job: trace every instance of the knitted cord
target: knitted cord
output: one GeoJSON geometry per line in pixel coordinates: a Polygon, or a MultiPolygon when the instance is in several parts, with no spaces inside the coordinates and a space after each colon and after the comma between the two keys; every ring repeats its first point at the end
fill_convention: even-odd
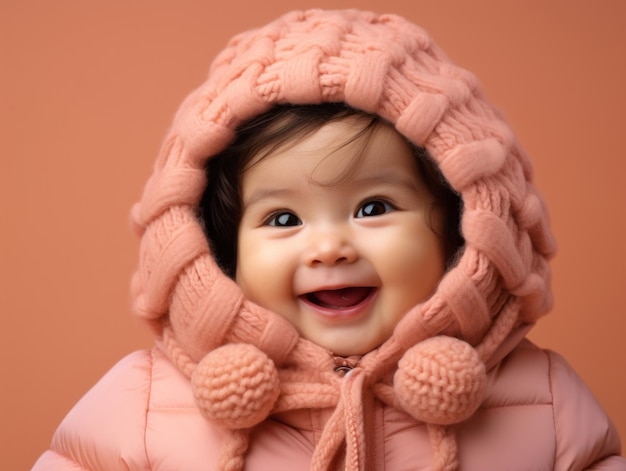
{"type": "Polygon", "coordinates": [[[458,454],[457,443],[454,432],[452,427],[429,424],[428,430],[431,441],[434,456],[433,471],[456,471],[458,468],[458,454]]]}
{"type": "Polygon", "coordinates": [[[338,458],[343,458],[346,471],[361,471],[365,468],[367,461],[366,451],[367,447],[367,439],[364,428],[363,405],[363,398],[366,374],[363,369],[357,367],[349,372],[343,380],[341,386],[341,395],[337,405],[323,432],[320,444],[315,450],[312,461],[312,469],[318,471],[331,469],[332,462],[338,458]],[[341,446],[345,445],[345,451],[341,454],[341,446]]]}
{"type": "Polygon", "coordinates": [[[218,464],[218,469],[221,471],[243,471],[245,464],[245,455],[249,446],[250,434],[250,430],[246,429],[241,429],[237,430],[228,430],[227,435],[224,440],[224,443],[221,449],[218,464]]]}

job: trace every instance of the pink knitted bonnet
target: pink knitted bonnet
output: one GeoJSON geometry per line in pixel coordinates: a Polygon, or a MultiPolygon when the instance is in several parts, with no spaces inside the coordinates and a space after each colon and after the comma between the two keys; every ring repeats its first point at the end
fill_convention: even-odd
{"type": "Polygon", "coordinates": [[[435,469],[453,469],[456,465],[453,425],[470,417],[481,404],[487,369],[501,353],[504,340],[518,338],[551,307],[549,259],[555,250],[543,202],[532,183],[532,167],[505,122],[483,96],[474,75],[452,64],[422,29],[397,16],[355,11],[309,11],[288,13],[267,26],[235,36],[213,63],[207,80],[184,101],[175,118],[140,202],[133,208],[132,220],[141,239],[139,267],[133,279],[134,311],[151,324],[166,354],[191,381],[198,406],[206,418],[231,430],[221,456],[221,469],[242,469],[250,429],[272,414],[302,408],[335,408],[312,458],[312,469],[333,469],[339,463],[348,470],[363,469],[367,466],[369,433],[360,404],[369,396],[406,412],[429,426],[436,457],[435,469]],[[233,142],[237,126],[280,103],[315,104],[323,102],[344,102],[354,108],[379,115],[413,143],[426,148],[465,204],[460,226],[466,243],[455,265],[444,276],[432,298],[410,310],[387,342],[364,357],[350,375],[342,378],[332,372],[332,360],[324,350],[301,337],[285,319],[248,301],[233,280],[224,275],[215,263],[197,215],[199,202],[205,187],[205,162],[233,142]]]}

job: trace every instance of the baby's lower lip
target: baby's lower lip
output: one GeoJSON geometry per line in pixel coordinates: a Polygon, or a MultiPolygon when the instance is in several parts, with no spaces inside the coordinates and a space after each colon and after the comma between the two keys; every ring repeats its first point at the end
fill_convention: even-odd
{"type": "Polygon", "coordinates": [[[377,293],[377,289],[372,287],[373,288],[369,288],[369,292],[365,297],[355,304],[347,306],[331,306],[318,304],[312,301],[309,293],[299,296],[300,300],[316,313],[322,316],[326,319],[342,320],[347,319],[351,319],[360,315],[367,309],[377,293]]]}

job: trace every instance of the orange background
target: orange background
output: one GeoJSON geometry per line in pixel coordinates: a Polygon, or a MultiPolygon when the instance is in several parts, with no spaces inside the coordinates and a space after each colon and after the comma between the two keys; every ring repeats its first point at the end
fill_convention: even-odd
{"type": "MultiPolygon", "coordinates": [[[[1,469],[28,469],[47,446],[55,427],[73,404],[115,361],[134,349],[151,345],[150,335],[130,316],[128,286],[139,245],[128,229],[128,210],[138,197],[171,118],[181,99],[204,78],[210,60],[232,34],[264,23],[290,8],[355,6],[343,0],[297,1],[113,0],[109,2],[1,0],[0,13],[0,299],[2,303],[0,417],[1,469]]],[[[591,387],[626,439],[625,375],[626,331],[626,194],[623,131],[626,106],[626,2],[615,0],[450,1],[362,0],[359,8],[400,13],[425,27],[455,61],[478,74],[490,99],[503,110],[535,163],[537,182],[547,198],[560,250],[554,264],[555,311],[534,328],[532,339],[565,355],[591,387]]]]}

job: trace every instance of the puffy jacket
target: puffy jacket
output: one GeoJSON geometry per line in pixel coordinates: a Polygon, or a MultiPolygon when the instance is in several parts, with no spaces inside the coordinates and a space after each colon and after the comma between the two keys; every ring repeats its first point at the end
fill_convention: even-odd
{"type": "MultiPolygon", "coordinates": [[[[524,340],[515,350],[489,372],[489,387],[484,403],[472,418],[458,426],[460,469],[469,471],[626,470],[626,459],[619,457],[620,445],[615,429],[587,388],[560,355],[540,349],[524,340]]],[[[64,420],[54,437],[51,450],[42,455],[33,471],[75,470],[112,471],[116,470],[203,471],[215,469],[223,430],[205,420],[195,404],[189,380],[176,369],[159,348],[132,353],[122,360],[80,401],[64,420]]],[[[270,418],[256,428],[246,460],[246,469],[257,471],[307,470],[328,411],[301,410],[270,418]]],[[[432,470],[432,450],[425,425],[396,409],[377,403],[374,407],[376,444],[375,463],[370,463],[370,468],[381,471],[432,470]]]]}
{"type": "Polygon", "coordinates": [[[169,132],[140,202],[132,209],[132,221],[141,241],[139,265],[132,282],[134,312],[151,326],[159,347],[133,354],[116,366],[68,415],[35,469],[274,470],[278,469],[415,470],[529,470],[626,469],[615,430],[588,390],[559,356],[540,350],[523,340],[525,332],[552,307],[549,260],[556,251],[544,202],[534,183],[531,163],[498,111],[487,102],[474,75],[452,64],[424,30],[399,17],[365,12],[313,10],[289,13],[264,27],[237,35],[214,61],[207,80],[184,101],[169,132]],[[282,104],[311,105],[334,101],[382,118],[415,147],[425,150],[462,203],[460,229],[463,241],[432,295],[402,316],[390,338],[361,358],[343,378],[333,372],[337,358],[305,338],[286,319],[246,298],[241,288],[219,268],[205,230],[215,221],[198,218],[207,185],[207,167],[213,157],[229,158],[229,146],[237,137],[240,126],[282,104]]]}

